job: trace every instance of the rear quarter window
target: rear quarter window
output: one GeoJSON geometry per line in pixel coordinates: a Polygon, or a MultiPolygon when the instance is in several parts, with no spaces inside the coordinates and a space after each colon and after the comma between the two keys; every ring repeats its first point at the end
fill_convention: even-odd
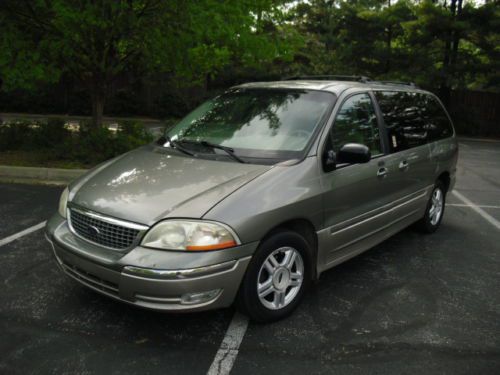
{"type": "Polygon", "coordinates": [[[422,108],[422,117],[425,123],[426,128],[428,132],[428,141],[433,141],[449,137],[453,135],[453,130],[449,119],[442,105],[434,96],[427,94],[418,94],[425,98],[425,102],[422,108]]]}

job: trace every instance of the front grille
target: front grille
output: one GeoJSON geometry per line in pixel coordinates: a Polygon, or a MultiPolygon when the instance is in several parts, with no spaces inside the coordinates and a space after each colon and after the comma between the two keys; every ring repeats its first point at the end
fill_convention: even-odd
{"type": "Polygon", "coordinates": [[[107,222],[85,214],[79,211],[70,208],[70,218],[71,226],[78,235],[95,243],[108,247],[116,249],[124,249],[130,247],[137,237],[140,231],[139,230],[107,222]]]}

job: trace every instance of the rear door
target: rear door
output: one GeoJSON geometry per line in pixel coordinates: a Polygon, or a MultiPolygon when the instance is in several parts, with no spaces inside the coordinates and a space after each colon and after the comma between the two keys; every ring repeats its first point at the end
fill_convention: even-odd
{"type": "Polygon", "coordinates": [[[429,133],[423,113],[427,101],[425,95],[416,92],[398,91],[375,91],[375,96],[383,118],[388,137],[391,165],[390,172],[400,193],[395,211],[399,217],[406,217],[412,215],[418,216],[425,207],[428,192],[434,172],[434,167],[430,159],[430,152],[428,142],[429,133]]]}

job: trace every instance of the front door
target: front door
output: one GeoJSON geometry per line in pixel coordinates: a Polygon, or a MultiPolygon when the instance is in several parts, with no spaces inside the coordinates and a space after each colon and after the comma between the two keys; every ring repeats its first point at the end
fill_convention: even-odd
{"type": "Polygon", "coordinates": [[[391,180],[397,176],[389,171],[393,168],[391,156],[384,153],[381,140],[381,131],[372,100],[368,93],[357,93],[346,98],[340,106],[321,152],[332,150],[336,153],[345,143],[359,143],[368,146],[371,152],[372,158],[368,163],[358,164],[338,164],[334,170],[329,171],[325,167],[321,173],[321,181],[324,192],[324,228],[320,233],[322,245],[318,264],[320,271],[340,262],[380,242],[380,237],[384,236],[383,229],[393,221],[391,204],[401,194],[391,180]]]}

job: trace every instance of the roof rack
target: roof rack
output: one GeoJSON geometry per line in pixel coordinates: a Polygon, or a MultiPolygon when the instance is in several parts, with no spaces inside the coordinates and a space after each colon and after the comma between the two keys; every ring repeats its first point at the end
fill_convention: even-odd
{"type": "Polygon", "coordinates": [[[285,78],[282,80],[299,80],[303,79],[318,80],[333,80],[348,81],[352,81],[367,82],[372,80],[368,77],[364,76],[348,75],[305,75],[303,76],[294,76],[285,78]]]}
{"type": "Polygon", "coordinates": [[[387,84],[394,85],[409,86],[415,88],[417,87],[415,83],[413,82],[394,81],[386,80],[380,80],[382,81],[376,80],[371,80],[368,82],[376,84],[387,84]]]}

